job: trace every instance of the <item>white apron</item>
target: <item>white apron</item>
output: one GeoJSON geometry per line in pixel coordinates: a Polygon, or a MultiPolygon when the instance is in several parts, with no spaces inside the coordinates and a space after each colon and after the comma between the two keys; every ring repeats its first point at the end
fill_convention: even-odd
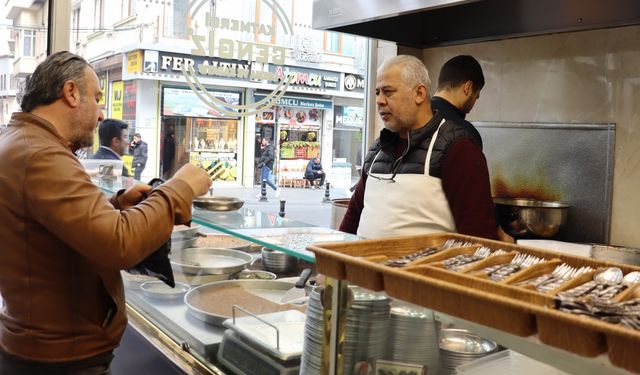
{"type": "MultiPolygon", "coordinates": [[[[441,179],[430,176],[429,172],[432,150],[440,128],[445,121],[443,118],[431,140],[425,160],[424,174],[397,174],[394,178],[396,182],[384,180],[379,180],[369,175],[367,179],[364,197],[364,206],[360,219],[357,235],[366,238],[374,238],[390,236],[425,234],[440,232],[456,232],[454,219],[444,192],[442,188],[441,179]]],[[[370,174],[373,165],[380,152],[374,157],[368,172],[370,174]]],[[[391,174],[375,174],[376,176],[390,178],[391,174]]]]}

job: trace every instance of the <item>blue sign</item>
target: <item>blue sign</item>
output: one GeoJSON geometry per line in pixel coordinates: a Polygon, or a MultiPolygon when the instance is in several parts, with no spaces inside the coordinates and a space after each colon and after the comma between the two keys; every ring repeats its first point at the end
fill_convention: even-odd
{"type": "MultiPolygon", "coordinates": [[[[296,107],[303,108],[328,109],[332,109],[332,101],[328,100],[306,98],[292,97],[282,97],[277,103],[278,106],[296,107]]],[[[262,100],[267,96],[261,95],[254,95],[255,102],[262,100]]]]}

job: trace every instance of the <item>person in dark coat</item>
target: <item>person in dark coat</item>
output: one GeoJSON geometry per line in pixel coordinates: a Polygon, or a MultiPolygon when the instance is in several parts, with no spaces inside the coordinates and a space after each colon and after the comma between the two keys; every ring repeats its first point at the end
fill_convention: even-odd
{"type": "MultiPolygon", "coordinates": [[[[127,139],[127,135],[128,123],[115,119],[105,119],[100,123],[98,132],[99,134],[100,146],[97,152],[93,155],[92,159],[111,160],[121,160],[121,157],[125,152],[128,140],[127,139]]],[[[129,175],[127,170],[123,165],[122,176],[128,177],[129,175]]]]}
{"type": "Polygon", "coordinates": [[[140,180],[142,171],[143,171],[146,165],[148,148],[146,142],[142,141],[140,133],[135,133],[134,137],[130,147],[133,158],[134,177],[136,180],[140,180]]]}
{"type": "Polygon", "coordinates": [[[175,150],[176,146],[175,133],[173,129],[169,129],[166,134],[163,143],[162,157],[162,161],[163,177],[166,179],[170,178],[173,174],[173,165],[175,158],[175,150]]]}
{"type": "Polygon", "coordinates": [[[274,183],[270,181],[269,176],[274,166],[275,158],[275,154],[274,147],[272,146],[267,138],[263,138],[261,144],[261,155],[257,166],[261,169],[261,175],[260,182],[264,181],[268,185],[275,191],[275,197],[278,197],[280,194],[280,190],[274,183]]]}
{"type": "Polygon", "coordinates": [[[314,185],[315,180],[320,179],[320,188],[323,184],[324,186],[325,174],[319,157],[316,157],[309,161],[307,165],[304,178],[309,180],[311,187],[315,190],[315,183],[314,185]]]}

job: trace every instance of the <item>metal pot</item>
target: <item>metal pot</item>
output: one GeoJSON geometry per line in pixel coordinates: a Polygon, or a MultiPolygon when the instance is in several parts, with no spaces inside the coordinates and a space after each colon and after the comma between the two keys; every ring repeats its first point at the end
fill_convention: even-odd
{"type": "Polygon", "coordinates": [[[551,238],[557,235],[560,230],[566,225],[567,221],[569,206],[563,203],[551,201],[539,201],[530,199],[518,198],[493,198],[497,219],[504,231],[515,238],[551,238]]]}
{"type": "Polygon", "coordinates": [[[330,229],[339,229],[340,225],[347,210],[351,198],[338,198],[331,200],[331,212],[330,229]]]}
{"type": "Polygon", "coordinates": [[[267,271],[275,273],[288,273],[294,271],[296,268],[298,263],[298,259],[293,256],[287,254],[278,250],[274,250],[263,247],[261,253],[262,267],[267,271]]]}

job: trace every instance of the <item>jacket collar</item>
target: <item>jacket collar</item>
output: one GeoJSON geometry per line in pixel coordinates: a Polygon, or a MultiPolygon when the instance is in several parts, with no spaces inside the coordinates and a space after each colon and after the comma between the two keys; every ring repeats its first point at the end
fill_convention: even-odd
{"type": "MultiPolygon", "coordinates": [[[[410,130],[409,135],[411,141],[410,148],[422,143],[427,138],[432,136],[435,132],[443,117],[439,111],[434,111],[433,118],[423,126],[419,128],[410,130]]],[[[392,131],[384,127],[380,134],[380,144],[382,148],[390,144],[394,144],[399,138],[399,134],[392,131]]]]}
{"type": "Polygon", "coordinates": [[[445,99],[437,96],[433,96],[435,97],[432,97],[432,101],[436,102],[442,106],[447,108],[447,110],[452,111],[459,115],[462,119],[466,119],[466,113],[455,106],[445,99]]]}
{"type": "Polygon", "coordinates": [[[121,158],[119,154],[117,153],[112,149],[110,147],[104,146],[101,145],[100,148],[106,150],[106,151],[111,153],[117,157],[119,159],[121,158]]]}
{"type": "Polygon", "coordinates": [[[28,112],[14,112],[8,126],[19,126],[34,125],[39,127],[48,132],[53,136],[67,149],[71,150],[70,146],[68,141],[63,138],[63,137],[53,124],[41,117],[32,114],[28,112]]]}

